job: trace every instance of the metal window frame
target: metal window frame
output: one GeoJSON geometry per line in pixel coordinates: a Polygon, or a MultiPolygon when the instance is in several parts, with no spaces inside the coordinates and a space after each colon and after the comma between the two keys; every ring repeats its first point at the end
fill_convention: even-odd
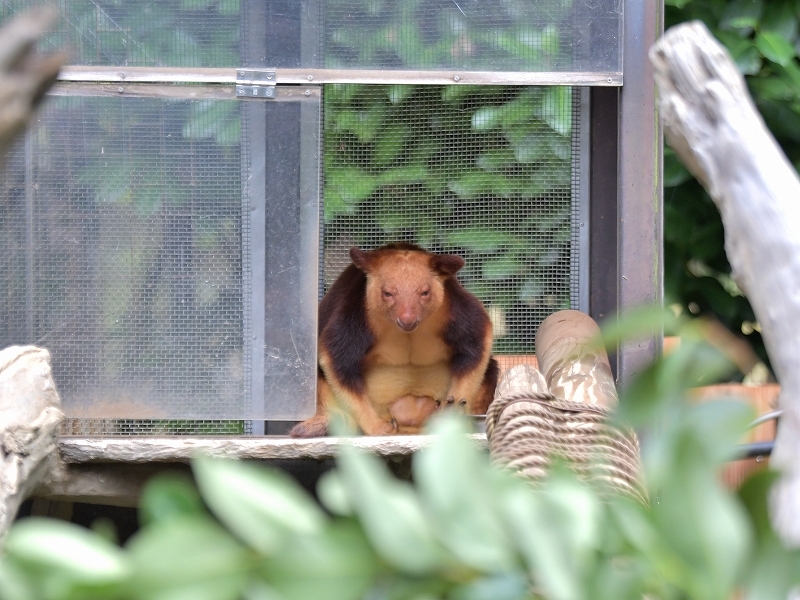
{"type": "MultiPolygon", "coordinates": [[[[590,315],[598,321],[608,319],[640,306],[663,304],[663,134],[656,101],[657,90],[648,56],[649,48],[663,32],[664,1],[622,0],[624,6],[623,65],[626,83],[618,89],[592,88],[591,212],[590,271],[590,315]],[[607,260],[609,256],[616,256],[616,261],[607,260]]],[[[661,335],[623,344],[611,359],[619,383],[624,386],[646,365],[661,353],[661,335]]]]}
{"type": "MultiPolygon", "coordinates": [[[[618,87],[623,85],[623,74],[619,72],[505,72],[438,70],[426,71],[392,70],[308,69],[273,69],[265,66],[260,69],[275,72],[275,85],[294,85],[351,83],[356,84],[473,85],[531,85],[540,86],[559,85],[599,87],[618,87]]],[[[123,67],[105,66],[65,66],[59,74],[59,81],[94,83],[232,84],[236,83],[238,68],[123,67]]]]}
{"type": "MultiPolygon", "coordinates": [[[[663,304],[663,254],[662,133],[655,99],[657,93],[646,51],[663,31],[663,1],[619,0],[623,16],[623,72],[598,73],[552,72],[393,71],[318,69],[276,69],[277,101],[296,101],[300,95],[319,95],[322,83],[410,84],[423,85],[567,85],[585,89],[581,112],[590,115],[582,145],[586,147],[584,164],[589,164],[582,187],[589,196],[586,232],[581,231],[581,243],[588,247],[580,269],[581,295],[580,306],[599,321],[641,304],[663,304]]],[[[94,67],[72,66],[63,69],[52,95],[121,96],[221,99],[235,97],[236,68],[204,68],[94,67]]],[[[618,380],[623,383],[660,352],[660,339],[656,338],[624,345],[612,359],[617,368],[618,380]]]]}

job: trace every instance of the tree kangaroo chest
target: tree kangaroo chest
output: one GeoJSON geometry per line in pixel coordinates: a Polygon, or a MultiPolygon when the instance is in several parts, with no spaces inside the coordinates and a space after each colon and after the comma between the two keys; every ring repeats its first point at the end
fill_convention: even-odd
{"type": "Polygon", "coordinates": [[[448,389],[451,379],[450,365],[451,351],[441,338],[423,330],[410,333],[392,332],[379,338],[378,342],[367,355],[364,362],[366,391],[372,402],[378,405],[387,405],[404,396],[428,397],[434,399],[443,399],[448,389]]]}

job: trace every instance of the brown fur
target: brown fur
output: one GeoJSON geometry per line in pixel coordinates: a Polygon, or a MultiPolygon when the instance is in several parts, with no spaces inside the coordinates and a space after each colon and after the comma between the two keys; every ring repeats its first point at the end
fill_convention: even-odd
{"type": "Polygon", "coordinates": [[[491,358],[492,328],[487,313],[479,301],[462,287],[454,275],[463,265],[463,259],[454,255],[436,255],[409,244],[394,244],[369,252],[351,248],[352,265],[348,266],[319,304],[319,366],[317,408],[315,416],[297,425],[289,434],[296,437],[314,437],[327,433],[329,410],[339,409],[348,414],[365,434],[417,433],[435,410],[451,405],[469,414],[484,414],[493,395],[497,379],[497,363],[491,358]]]}

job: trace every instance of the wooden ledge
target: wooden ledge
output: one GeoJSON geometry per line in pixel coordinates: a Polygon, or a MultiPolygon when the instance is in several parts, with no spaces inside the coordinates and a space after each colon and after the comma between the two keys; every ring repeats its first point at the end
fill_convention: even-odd
{"type": "MultiPolygon", "coordinates": [[[[58,443],[61,459],[67,464],[112,463],[142,464],[156,462],[185,463],[198,453],[222,457],[256,460],[296,460],[301,459],[322,460],[335,457],[340,447],[346,443],[386,458],[409,456],[430,443],[432,436],[424,435],[387,436],[340,438],[334,437],[298,439],[281,436],[243,437],[211,437],[189,436],[155,437],[150,436],[90,437],[61,437],[58,443]]],[[[481,448],[487,448],[486,435],[481,433],[469,435],[481,448]]]]}

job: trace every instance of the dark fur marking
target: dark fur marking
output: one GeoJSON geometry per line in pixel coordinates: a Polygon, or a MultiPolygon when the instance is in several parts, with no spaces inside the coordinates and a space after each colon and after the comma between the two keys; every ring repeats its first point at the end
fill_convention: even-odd
{"type": "Polygon", "coordinates": [[[444,281],[445,295],[450,304],[450,320],[443,336],[446,344],[452,349],[451,370],[455,376],[460,376],[470,372],[478,366],[483,355],[486,331],[489,324],[489,320],[484,308],[478,299],[462,287],[460,283],[454,278],[449,278],[444,281]]]}
{"type": "Polygon", "coordinates": [[[464,259],[457,255],[435,255],[432,259],[432,264],[433,270],[442,275],[454,275],[463,267],[465,263],[464,259]]]}
{"type": "Polygon", "coordinates": [[[340,384],[354,392],[361,393],[364,388],[362,361],[374,343],[374,338],[367,323],[365,303],[366,275],[353,265],[349,265],[336,281],[322,300],[319,307],[319,343],[330,355],[333,372],[340,384]]]}
{"type": "Polygon", "coordinates": [[[482,385],[487,386],[493,396],[494,392],[496,388],[500,373],[499,365],[495,358],[490,358],[485,375],[483,380],[482,385]]]}

